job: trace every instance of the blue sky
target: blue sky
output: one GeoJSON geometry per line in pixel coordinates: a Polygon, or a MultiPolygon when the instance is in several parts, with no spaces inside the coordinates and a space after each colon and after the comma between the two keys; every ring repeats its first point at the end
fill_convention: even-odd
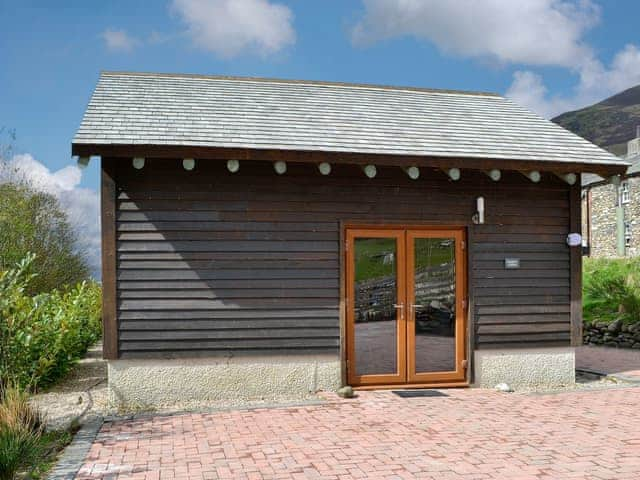
{"type": "MultiPolygon", "coordinates": [[[[80,176],[70,156],[70,143],[101,69],[261,76],[493,91],[506,94],[546,117],[589,104],[640,82],[640,2],[632,0],[470,0],[466,1],[414,0],[221,0],[109,1],[20,2],[0,0],[0,126],[16,129],[15,153],[47,183],[69,203],[81,203],[86,210],[73,212],[81,218],[97,205],[98,168],[95,161],[80,176]]],[[[93,236],[95,222],[85,228],[93,236]]]]}

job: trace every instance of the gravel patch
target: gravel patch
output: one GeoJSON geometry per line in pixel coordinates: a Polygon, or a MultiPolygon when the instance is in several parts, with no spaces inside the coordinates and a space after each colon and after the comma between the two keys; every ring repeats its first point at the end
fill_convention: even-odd
{"type": "Polygon", "coordinates": [[[105,412],[105,407],[107,403],[107,364],[102,358],[102,347],[100,343],[89,349],[86,356],[75,365],[70,373],[59,383],[47,390],[33,396],[31,401],[44,415],[49,430],[66,429],[75,421],[81,420],[84,416],[102,416],[105,412]]]}

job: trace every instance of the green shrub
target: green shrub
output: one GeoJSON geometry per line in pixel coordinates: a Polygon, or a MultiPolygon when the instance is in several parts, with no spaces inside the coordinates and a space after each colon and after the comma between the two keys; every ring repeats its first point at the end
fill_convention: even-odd
{"type": "Polygon", "coordinates": [[[34,390],[47,385],[64,375],[78,358],[84,354],[89,346],[100,338],[101,332],[100,310],[101,296],[100,286],[94,282],[83,282],[63,290],[55,290],[33,296],[28,294],[29,283],[36,277],[31,271],[35,256],[30,254],[14,268],[0,273],[0,386],[12,383],[21,388],[34,390]]]}
{"type": "Polygon", "coordinates": [[[585,322],[590,323],[594,321],[611,321],[620,317],[625,323],[634,323],[640,321],[640,259],[585,259],[583,265],[583,313],[585,322]]]}
{"type": "Polygon", "coordinates": [[[34,461],[41,454],[41,446],[40,441],[43,430],[43,424],[39,414],[29,403],[27,394],[15,388],[11,387],[4,390],[0,403],[0,480],[11,480],[22,466],[27,465],[34,461]]]}

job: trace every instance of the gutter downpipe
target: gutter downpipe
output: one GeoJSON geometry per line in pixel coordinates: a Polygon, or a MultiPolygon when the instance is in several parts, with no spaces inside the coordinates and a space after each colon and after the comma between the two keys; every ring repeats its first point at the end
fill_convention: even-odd
{"type": "Polygon", "coordinates": [[[616,252],[619,257],[625,257],[625,242],[624,211],[621,200],[621,190],[620,192],[621,184],[621,177],[618,175],[611,177],[610,181],[615,186],[616,204],[616,252]]]}
{"type": "Polygon", "coordinates": [[[624,217],[624,211],[622,206],[618,205],[616,208],[616,229],[617,251],[617,255],[621,257],[625,257],[625,241],[624,234],[625,236],[624,217]]]}

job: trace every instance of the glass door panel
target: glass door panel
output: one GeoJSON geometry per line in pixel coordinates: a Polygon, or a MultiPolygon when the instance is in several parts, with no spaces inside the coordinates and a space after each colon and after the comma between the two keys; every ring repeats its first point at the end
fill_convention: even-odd
{"type": "Polygon", "coordinates": [[[408,350],[408,369],[410,381],[434,381],[455,380],[465,378],[462,363],[464,352],[464,313],[462,309],[464,267],[463,269],[462,232],[458,230],[435,230],[412,230],[407,232],[407,257],[408,262],[407,301],[409,311],[407,320],[408,350]]]}
{"type": "Polygon", "coordinates": [[[405,349],[406,329],[404,315],[404,281],[405,275],[404,232],[393,230],[348,230],[348,276],[349,301],[347,306],[349,351],[349,382],[356,384],[381,383],[391,383],[404,381],[406,377],[406,362],[405,349]]]}

